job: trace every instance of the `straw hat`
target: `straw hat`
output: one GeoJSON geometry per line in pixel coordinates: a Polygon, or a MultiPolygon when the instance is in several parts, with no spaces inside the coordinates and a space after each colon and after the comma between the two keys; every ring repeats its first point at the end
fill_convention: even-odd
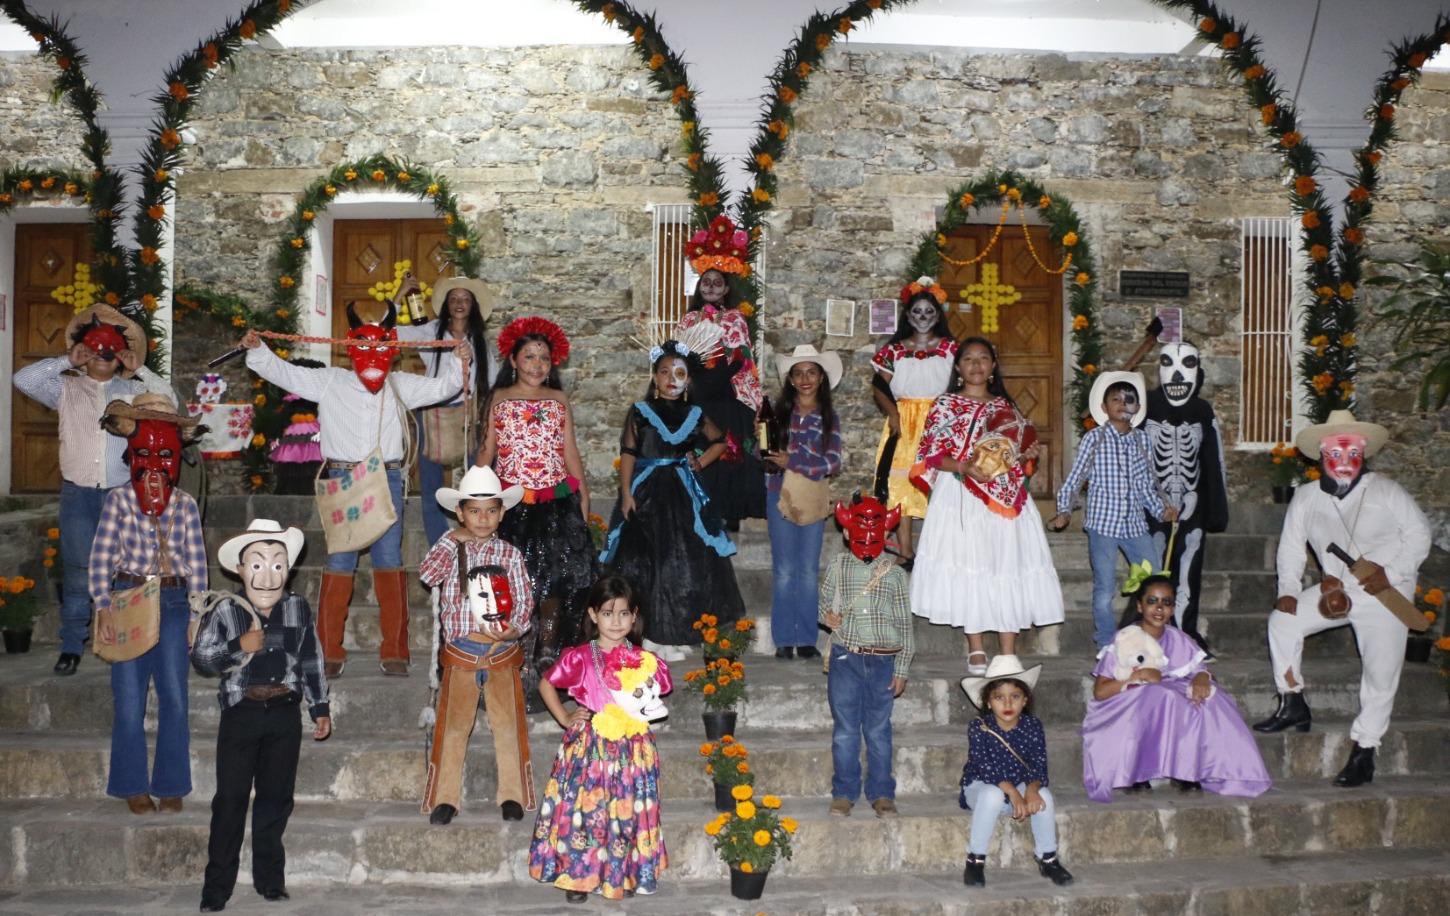
{"type": "MultiPolygon", "coordinates": [[[[128,345],[128,349],[144,362],[147,352],[147,342],[145,334],[139,324],[108,304],[95,304],[74,314],[64,329],[65,346],[69,349],[73,342],[77,331],[91,323],[93,318],[99,319],[100,323],[118,326],[128,345]]],[[[129,370],[123,368],[123,372],[129,374],[129,370]]]]}
{"type": "Polygon", "coordinates": [[[305,536],[300,529],[293,527],[283,528],[277,521],[259,518],[252,520],[245,532],[226,541],[218,548],[217,555],[218,564],[227,571],[238,571],[242,553],[250,544],[266,541],[281,542],[286,549],[289,569],[295,565],[305,541],[305,536]]]}
{"type": "Polygon", "coordinates": [[[778,374],[783,385],[786,381],[792,368],[798,363],[811,362],[820,366],[827,376],[830,387],[834,388],[840,380],[843,369],[840,357],[834,352],[821,353],[812,345],[807,344],[796,346],[790,355],[777,355],[778,374]]]}
{"type": "Polygon", "coordinates": [[[1389,436],[1387,428],[1374,423],[1357,421],[1351,411],[1341,409],[1330,412],[1325,422],[1306,427],[1295,436],[1295,445],[1305,457],[1316,459],[1321,455],[1320,443],[1327,437],[1335,435],[1358,435],[1366,438],[1365,457],[1373,456],[1387,441],[1389,436]]]}
{"type": "Polygon", "coordinates": [[[499,498],[506,511],[519,503],[523,495],[523,488],[519,485],[504,488],[495,472],[490,467],[474,465],[462,476],[458,489],[445,487],[437,489],[435,499],[447,511],[455,511],[461,500],[499,498]]]}
{"type": "Polygon", "coordinates": [[[465,277],[451,277],[446,279],[440,278],[434,286],[431,303],[432,319],[443,315],[446,296],[452,289],[466,289],[474,296],[481,319],[487,320],[494,309],[495,301],[491,289],[481,280],[465,277]]]}
{"type": "Polygon", "coordinates": [[[115,399],[107,404],[101,422],[108,431],[127,438],[135,431],[137,420],[154,420],[173,423],[184,429],[190,429],[200,424],[200,419],[179,413],[171,397],[157,392],[147,391],[115,399]]]}
{"type": "Polygon", "coordinates": [[[1022,681],[1030,689],[1034,689],[1042,669],[1042,665],[1036,665],[1029,669],[1024,669],[1017,655],[1000,655],[992,659],[984,676],[978,677],[969,676],[962,679],[960,683],[973,705],[981,706],[981,690],[988,683],[995,680],[1010,678],[1022,681]]]}
{"type": "Polygon", "coordinates": [[[1109,371],[1103,373],[1095,380],[1089,395],[1089,407],[1091,415],[1099,426],[1107,425],[1110,419],[1102,406],[1108,389],[1113,385],[1125,382],[1133,386],[1137,393],[1139,409],[1132,417],[1130,425],[1135,428],[1141,425],[1146,420],[1146,387],[1141,372],[1109,371]]]}

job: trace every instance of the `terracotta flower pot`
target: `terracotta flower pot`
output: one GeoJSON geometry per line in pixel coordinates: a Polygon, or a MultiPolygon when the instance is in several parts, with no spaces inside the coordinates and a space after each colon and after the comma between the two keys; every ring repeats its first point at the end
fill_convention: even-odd
{"type": "Polygon", "coordinates": [[[732,866],[731,871],[731,894],[738,899],[749,900],[758,899],[762,896],[769,870],[760,872],[746,873],[732,866]]]}
{"type": "Polygon", "coordinates": [[[736,711],[732,710],[720,711],[707,710],[702,713],[706,737],[710,741],[717,741],[727,735],[733,735],[735,730],[737,715],[736,711]]]}

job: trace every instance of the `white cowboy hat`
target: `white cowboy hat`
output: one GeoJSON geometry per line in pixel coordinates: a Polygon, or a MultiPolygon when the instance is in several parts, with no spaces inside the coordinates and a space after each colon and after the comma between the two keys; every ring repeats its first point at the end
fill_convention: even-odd
{"type": "Polygon", "coordinates": [[[1306,427],[1295,436],[1295,444],[1299,451],[1308,458],[1318,459],[1321,453],[1320,444],[1326,437],[1337,435],[1358,435],[1366,438],[1365,457],[1373,456],[1387,441],[1390,436],[1386,428],[1374,423],[1357,421],[1351,411],[1341,409],[1330,412],[1325,422],[1306,427]]]}
{"type": "Polygon", "coordinates": [[[491,289],[481,280],[465,277],[451,277],[449,278],[440,278],[434,286],[431,303],[431,318],[437,318],[443,314],[443,305],[447,295],[452,289],[464,289],[472,293],[482,319],[487,320],[494,309],[495,303],[491,289]]]}
{"type": "Polygon", "coordinates": [[[999,655],[991,660],[985,675],[980,677],[969,676],[962,679],[960,685],[974,705],[981,706],[981,690],[988,682],[1006,678],[1011,678],[1021,681],[1027,685],[1029,689],[1034,689],[1042,669],[1042,665],[1036,665],[1029,669],[1024,669],[1017,655],[999,655]]]}
{"type": "Polygon", "coordinates": [[[504,489],[495,472],[490,467],[474,465],[465,473],[460,481],[458,489],[444,487],[437,490],[435,498],[444,509],[451,512],[456,510],[459,503],[464,500],[496,498],[500,499],[505,510],[512,508],[519,503],[523,495],[523,489],[519,484],[504,489]]]}
{"type": "Polygon", "coordinates": [[[1109,418],[1102,406],[1108,389],[1113,385],[1119,383],[1127,383],[1133,386],[1138,396],[1138,410],[1131,419],[1130,425],[1135,428],[1141,425],[1146,420],[1146,385],[1140,372],[1114,371],[1101,373],[1093,384],[1089,397],[1089,407],[1091,415],[1099,426],[1108,424],[1109,418]]]}
{"type": "Polygon", "coordinates": [[[305,542],[305,534],[296,527],[283,528],[276,520],[259,518],[251,521],[245,532],[222,543],[217,552],[218,563],[225,571],[238,572],[241,555],[250,544],[266,541],[281,542],[286,549],[289,569],[294,566],[305,542]]]}
{"type": "Polygon", "coordinates": [[[840,357],[834,352],[821,353],[812,345],[806,344],[795,347],[790,355],[777,354],[777,363],[780,380],[784,384],[792,368],[798,363],[809,362],[815,363],[821,367],[828,379],[829,386],[834,389],[841,377],[843,369],[840,357]]]}

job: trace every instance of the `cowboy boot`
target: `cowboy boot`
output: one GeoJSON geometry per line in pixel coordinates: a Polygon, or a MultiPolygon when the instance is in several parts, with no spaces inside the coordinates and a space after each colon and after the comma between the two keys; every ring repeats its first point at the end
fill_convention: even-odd
{"type": "Polygon", "coordinates": [[[1347,788],[1355,787],[1372,782],[1375,768],[1375,749],[1362,747],[1355,743],[1352,748],[1349,758],[1345,766],[1334,779],[1334,785],[1347,788]]]}
{"type": "Polygon", "coordinates": [[[1292,727],[1301,732],[1307,732],[1311,729],[1312,719],[1311,712],[1302,692],[1280,694],[1278,708],[1270,717],[1253,725],[1255,731],[1270,733],[1277,733],[1292,727]]]}
{"type": "Polygon", "coordinates": [[[407,582],[405,569],[391,570],[373,570],[373,579],[379,609],[382,640],[379,653],[381,669],[385,675],[407,676],[409,664],[407,582]]]}
{"type": "Polygon", "coordinates": [[[322,575],[316,622],[316,633],[323,657],[324,674],[329,679],[336,679],[342,674],[346,660],[346,651],[343,647],[343,636],[354,584],[354,573],[325,571],[322,575]]]}

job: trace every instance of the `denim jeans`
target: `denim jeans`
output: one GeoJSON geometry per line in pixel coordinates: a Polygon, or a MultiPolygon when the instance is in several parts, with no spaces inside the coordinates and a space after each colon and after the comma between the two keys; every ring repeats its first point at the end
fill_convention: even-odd
{"type": "Polygon", "coordinates": [[[1094,638],[1099,650],[1113,641],[1117,628],[1117,616],[1112,608],[1113,597],[1117,593],[1116,570],[1117,555],[1121,551],[1131,565],[1146,560],[1152,562],[1156,570],[1161,564],[1161,557],[1155,558],[1152,537],[1147,533],[1131,538],[1116,538],[1090,530],[1087,532],[1093,581],[1093,616],[1095,629],[1094,638]]]}
{"type": "Polygon", "coordinates": [[[767,492],[767,523],[771,545],[773,584],[773,597],[771,613],[772,641],[776,647],[815,646],[818,638],[818,599],[820,555],[825,521],[802,526],[785,519],[777,508],[778,491],[767,492]]]}
{"type": "Polygon", "coordinates": [[[189,619],[188,594],[186,588],[168,587],[161,590],[160,638],[157,645],[134,660],[112,664],[111,679],[114,710],[107,795],[122,798],[148,793],[161,798],[182,797],[192,792],[189,750],[188,703],[187,681],[189,669],[187,635],[189,619]],[[154,680],[158,701],[157,740],[154,767],[147,781],[147,741],[144,728],[149,683],[154,680]]]}
{"type": "MultiPolygon", "coordinates": [[[[975,781],[963,789],[963,796],[972,813],[968,853],[986,856],[992,835],[1001,816],[1011,816],[1012,808],[1007,802],[1005,793],[998,785],[975,781]]],[[[1057,850],[1054,800],[1049,789],[1044,786],[1038,790],[1044,803],[1044,809],[1028,818],[1034,838],[1035,854],[1039,859],[1057,850]]],[[[1026,784],[1017,784],[1017,790],[1026,797],[1026,784]]]]}
{"type": "Polygon", "coordinates": [[[855,801],[861,791],[860,745],[864,736],[867,762],[865,794],[869,802],[883,798],[894,799],[895,781],[892,775],[893,749],[891,719],[894,702],[892,683],[895,657],[854,654],[835,643],[830,646],[830,664],[828,676],[828,698],[833,720],[832,753],[833,764],[832,797],[855,801]]]}
{"type": "Polygon", "coordinates": [[[418,459],[420,494],[424,527],[428,545],[436,544],[452,527],[449,516],[437,502],[436,493],[444,485],[445,467],[427,458],[420,453],[418,459]]]}
{"type": "Polygon", "coordinates": [[[82,654],[92,616],[88,577],[89,556],[108,489],[85,487],[63,480],[59,503],[60,553],[63,574],[59,632],[62,653],[82,654]]]}
{"type": "MultiPolygon", "coordinates": [[[[398,469],[388,468],[387,474],[396,520],[380,539],[367,548],[373,570],[398,570],[404,567],[402,558],[403,514],[404,510],[402,493],[403,487],[402,472],[398,469]]],[[[349,573],[356,571],[358,552],[350,551],[327,555],[326,567],[327,571],[349,573]]],[[[326,471],[329,478],[342,476],[350,471],[339,469],[326,471]]]]}

